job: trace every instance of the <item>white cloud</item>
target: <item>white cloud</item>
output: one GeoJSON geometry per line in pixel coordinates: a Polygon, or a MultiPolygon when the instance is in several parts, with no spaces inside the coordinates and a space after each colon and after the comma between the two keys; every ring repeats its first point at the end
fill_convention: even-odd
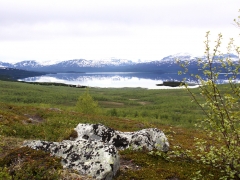
{"type": "Polygon", "coordinates": [[[216,38],[218,33],[222,31],[225,43],[231,36],[236,38],[239,33],[239,29],[233,26],[233,19],[238,17],[238,10],[240,4],[238,0],[213,0],[209,1],[205,0],[170,0],[166,1],[152,0],[134,1],[118,0],[114,1],[110,0],[67,0],[50,0],[45,2],[38,0],[33,1],[29,0],[0,0],[0,61],[19,61],[29,59],[34,59],[39,61],[54,60],[61,60],[81,58],[92,59],[98,59],[110,57],[114,57],[130,59],[160,59],[164,56],[180,52],[188,52],[192,54],[201,54],[204,50],[204,40],[205,32],[209,30],[211,31],[213,42],[216,38]]]}

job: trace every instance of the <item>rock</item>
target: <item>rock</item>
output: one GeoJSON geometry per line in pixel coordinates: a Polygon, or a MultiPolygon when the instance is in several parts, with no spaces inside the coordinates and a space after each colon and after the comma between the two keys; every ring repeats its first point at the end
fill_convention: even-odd
{"type": "Polygon", "coordinates": [[[49,151],[53,155],[58,157],[62,157],[62,162],[63,168],[71,168],[77,171],[81,174],[85,174],[90,177],[97,179],[104,179],[109,180],[113,178],[116,174],[120,167],[119,160],[119,156],[116,148],[112,145],[98,141],[94,140],[88,140],[80,139],[76,141],[65,140],[61,142],[50,142],[37,140],[35,141],[26,141],[23,145],[38,150],[49,151]]]}
{"type": "Polygon", "coordinates": [[[121,132],[105,126],[101,124],[78,124],[78,126],[74,129],[78,133],[78,137],[74,140],[84,139],[89,140],[97,140],[112,144],[113,145],[118,149],[125,149],[130,147],[135,150],[138,149],[144,148],[148,150],[156,149],[162,151],[167,152],[169,148],[169,144],[167,139],[164,133],[160,130],[156,128],[153,128],[143,129],[139,131],[133,132],[121,132]]]}
{"type": "Polygon", "coordinates": [[[109,180],[113,178],[119,170],[120,166],[120,160],[117,149],[122,149],[131,148],[134,150],[142,149],[143,148],[149,150],[155,149],[160,150],[165,152],[169,150],[169,145],[168,141],[166,137],[162,131],[156,128],[143,129],[139,131],[133,132],[121,132],[105,126],[101,124],[79,124],[75,129],[77,136],[71,140],[65,140],[61,142],[50,142],[37,140],[33,141],[26,141],[23,145],[38,150],[49,151],[53,155],[62,158],[62,164],[64,168],[69,168],[73,169],[77,171],[82,175],[86,175],[95,179],[100,179],[109,180]]]}

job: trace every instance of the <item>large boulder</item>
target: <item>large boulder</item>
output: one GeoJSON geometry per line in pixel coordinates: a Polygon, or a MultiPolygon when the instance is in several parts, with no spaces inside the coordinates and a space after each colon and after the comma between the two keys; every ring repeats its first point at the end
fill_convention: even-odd
{"type": "Polygon", "coordinates": [[[155,149],[166,152],[169,148],[169,144],[167,139],[163,132],[156,128],[143,129],[139,131],[131,132],[123,132],[112,129],[105,126],[101,124],[79,124],[75,129],[77,133],[77,138],[70,140],[65,140],[61,142],[52,142],[36,140],[32,141],[26,141],[23,145],[38,150],[49,151],[53,155],[62,158],[62,164],[64,168],[69,168],[73,169],[77,171],[81,174],[86,175],[95,179],[100,179],[109,180],[113,178],[116,174],[120,167],[119,155],[117,150],[122,149],[131,148],[134,150],[146,149],[149,150],[155,149]]]}
{"type": "Polygon", "coordinates": [[[116,174],[119,169],[120,164],[119,157],[116,147],[112,145],[98,141],[94,140],[89,140],[79,139],[76,141],[65,140],[61,142],[50,142],[37,140],[35,141],[26,141],[23,145],[37,150],[41,150],[50,152],[52,156],[53,155],[62,158],[62,164],[64,168],[70,168],[75,170],[82,174],[86,175],[95,179],[102,179],[109,180],[113,178],[116,174]]]}
{"type": "Polygon", "coordinates": [[[164,133],[160,130],[156,128],[153,128],[143,129],[139,131],[131,132],[124,132],[118,131],[100,124],[78,124],[78,125],[75,129],[76,133],[77,131],[78,136],[75,140],[83,139],[90,140],[97,140],[114,145],[117,149],[125,149],[130,147],[131,148],[135,150],[144,148],[148,150],[156,149],[162,151],[167,152],[169,148],[169,144],[167,139],[164,133]]]}

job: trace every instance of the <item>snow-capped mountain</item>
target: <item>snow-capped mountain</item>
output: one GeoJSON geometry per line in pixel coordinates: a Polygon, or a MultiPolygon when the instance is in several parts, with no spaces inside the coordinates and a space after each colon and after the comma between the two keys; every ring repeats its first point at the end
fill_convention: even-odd
{"type": "Polygon", "coordinates": [[[22,61],[14,64],[13,67],[18,69],[33,68],[39,68],[44,66],[40,64],[34,60],[28,60],[26,61],[22,61]]]}
{"type": "Polygon", "coordinates": [[[119,66],[135,64],[130,60],[118,59],[111,59],[110,61],[102,60],[91,60],[79,59],[75,59],[73,60],[63,61],[58,63],[58,65],[60,65],[64,67],[71,67],[75,66],[82,67],[97,67],[114,66],[119,66]]]}
{"type": "Polygon", "coordinates": [[[8,67],[12,66],[12,64],[4,62],[1,62],[0,60],[0,67],[8,67]]]}
{"type": "MultiPolygon", "coordinates": [[[[19,69],[31,71],[45,72],[49,73],[68,72],[147,72],[170,73],[175,73],[182,69],[176,61],[177,59],[181,62],[189,61],[189,65],[188,67],[190,71],[199,71],[198,60],[200,58],[204,61],[203,62],[207,60],[207,58],[203,56],[202,57],[195,57],[189,54],[180,54],[170,55],[159,60],[147,61],[148,62],[142,61],[135,62],[130,60],[124,59],[120,59],[114,58],[102,60],[94,60],[76,59],[63,61],[54,63],[55,64],[44,62],[46,63],[42,64],[34,60],[23,61],[13,64],[8,63],[0,62],[0,67],[6,67],[19,69]]],[[[238,55],[230,54],[231,59],[234,61],[239,61],[238,55]]],[[[225,54],[219,57],[227,58],[230,56],[225,54]]]]}

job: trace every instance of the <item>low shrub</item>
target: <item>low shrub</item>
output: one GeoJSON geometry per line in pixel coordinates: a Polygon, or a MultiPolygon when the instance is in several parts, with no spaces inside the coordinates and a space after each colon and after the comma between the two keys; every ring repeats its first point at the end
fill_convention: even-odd
{"type": "Polygon", "coordinates": [[[0,175],[7,178],[10,176],[14,179],[19,179],[19,180],[23,179],[40,180],[46,179],[47,180],[57,180],[59,176],[60,171],[58,170],[62,169],[62,166],[60,162],[61,160],[60,158],[52,157],[50,154],[40,150],[34,150],[30,148],[26,147],[21,147],[23,148],[18,148],[13,150],[3,158],[0,161],[0,166],[2,167],[2,171],[0,171],[0,175]]]}

